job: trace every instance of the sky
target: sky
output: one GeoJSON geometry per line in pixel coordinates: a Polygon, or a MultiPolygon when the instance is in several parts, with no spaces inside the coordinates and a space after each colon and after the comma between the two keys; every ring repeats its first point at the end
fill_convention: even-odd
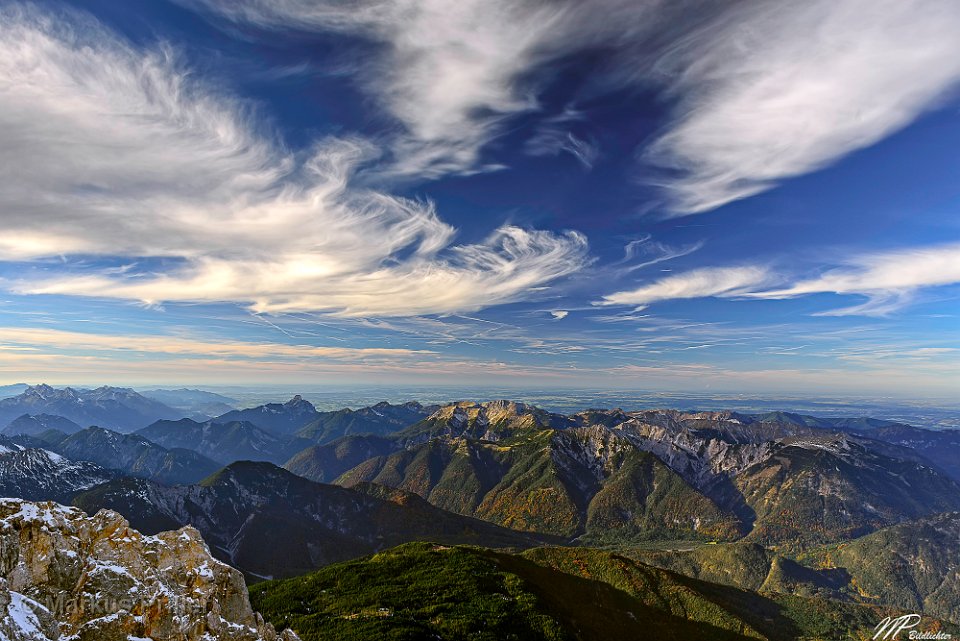
{"type": "Polygon", "coordinates": [[[960,30],[960,4],[950,0],[810,0],[806,2],[661,0],[181,0],[0,2],[0,382],[133,385],[438,384],[790,394],[948,398],[960,391],[960,30]]]}

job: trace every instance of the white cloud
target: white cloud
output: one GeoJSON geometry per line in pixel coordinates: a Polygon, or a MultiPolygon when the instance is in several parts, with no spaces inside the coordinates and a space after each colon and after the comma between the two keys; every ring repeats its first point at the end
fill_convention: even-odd
{"type": "Polygon", "coordinates": [[[233,358],[261,359],[265,358],[305,360],[324,359],[349,361],[382,360],[402,360],[414,358],[432,358],[437,355],[434,351],[391,348],[358,348],[300,345],[266,342],[220,341],[204,340],[179,336],[97,334],[49,329],[13,327],[0,327],[0,349],[49,350],[80,350],[86,353],[114,352],[141,353],[188,357],[233,358]]]}
{"type": "Polygon", "coordinates": [[[596,162],[600,154],[599,145],[595,139],[575,135],[571,129],[572,123],[585,120],[585,115],[573,109],[569,108],[560,114],[544,121],[527,141],[524,146],[527,153],[534,156],[556,156],[562,153],[568,153],[576,159],[585,170],[591,170],[596,162]]]}
{"type": "MultiPolygon", "coordinates": [[[[679,23],[686,10],[710,10],[705,0],[642,0],[551,0],[344,0],[178,0],[184,5],[206,9],[222,19],[269,29],[289,28],[356,35],[380,45],[359,69],[365,89],[402,125],[405,132],[394,140],[392,173],[422,178],[451,173],[467,173],[499,168],[481,158],[484,146],[504,131],[506,118],[539,109],[538,93],[549,80],[537,74],[552,62],[586,48],[595,47],[628,49],[622,60],[598,71],[598,84],[607,83],[605,89],[634,80],[637,65],[647,68],[648,56],[635,50],[645,45],[650,34],[664,35],[664,23],[679,23]]],[[[595,142],[557,130],[557,124],[570,119],[568,113],[546,120],[549,129],[536,133],[528,151],[539,154],[567,151],[589,169],[599,154],[595,142]]]]}
{"type": "Polygon", "coordinates": [[[619,264],[624,265],[618,271],[628,273],[677,258],[685,256],[700,250],[704,245],[704,241],[698,241],[684,246],[671,246],[658,241],[653,241],[652,236],[648,235],[642,238],[629,242],[624,249],[624,258],[619,264]],[[634,260],[640,260],[634,264],[634,260]]]}
{"type": "Polygon", "coordinates": [[[917,291],[924,288],[960,283],[960,243],[936,246],[909,248],[857,257],[846,266],[830,270],[816,278],[801,280],[787,288],[753,293],[754,297],[779,299],[819,293],[866,296],[869,300],[863,304],[822,313],[822,315],[883,315],[901,308],[910,302],[917,291]]]}
{"type": "Polygon", "coordinates": [[[42,282],[18,282],[17,291],[128,298],[154,303],[166,301],[243,301],[260,311],[321,310],[348,315],[403,315],[465,311],[519,299],[552,280],[579,270],[587,261],[586,238],[574,232],[559,234],[504,226],[482,243],[451,246],[454,229],[439,219],[432,205],[350,186],[352,172],[379,151],[360,139],[328,139],[319,143],[305,156],[290,153],[271,135],[250,105],[198,82],[169,49],[142,53],[92,21],[74,14],[47,16],[35,9],[10,7],[0,11],[0,163],[6,168],[0,190],[0,209],[3,213],[0,260],[34,260],[52,256],[99,255],[123,258],[125,263],[161,256],[166,262],[77,276],[55,271],[42,282]]]}
{"type": "Polygon", "coordinates": [[[558,53],[558,33],[568,29],[573,3],[545,3],[508,0],[375,0],[367,2],[317,2],[298,0],[185,0],[186,4],[204,6],[231,20],[267,27],[290,27],[321,31],[341,31],[366,37],[383,45],[380,54],[361,70],[366,87],[407,130],[396,142],[397,171],[419,177],[477,170],[480,148],[499,131],[500,121],[506,116],[536,108],[535,95],[520,82],[520,75],[558,53]]]}
{"type": "MultiPolygon", "coordinates": [[[[265,28],[347,33],[370,41],[375,45],[357,64],[362,86],[403,128],[391,142],[392,166],[377,169],[387,174],[424,178],[500,168],[482,156],[485,145],[505,131],[507,118],[540,109],[538,94],[549,81],[549,64],[580,51],[600,47],[609,53],[593,72],[584,93],[592,96],[627,86],[665,85],[668,97],[679,102],[673,125],[645,152],[648,161],[672,171],[662,178],[675,213],[701,212],[770,188],[782,179],[816,170],[905,126],[938,101],[960,76],[960,6],[952,0],[813,0],[785,5],[772,0],[727,4],[702,1],[560,0],[460,0],[179,0],[231,22],[265,28]]],[[[597,159],[597,143],[560,127],[577,113],[569,111],[543,119],[526,147],[534,155],[568,152],[589,169],[597,159]]]]}
{"type": "Polygon", "coordinates": [[[343,316],[402,316],[476,310],[520,299],[542,284],[575,271],[585,263],[586,239],[575,232],[559,235],[509,226],[499,229],[485,244],[453,246],[450,258],[414,257],[392,265],[365,264],[359,269],[341,270],[339,265],[329,265],[325,256],[288,253],[274,259],[242,260],[206,257],[193,262],[188,268],[154,277],[110,278],[96,275],[64,278],[32,283],[17,290],[21,293],[42,294],[68,294],[138,300],[151,305],[168,301],[251,301],[256,312],[326,311],[343,316]]]}
{"type": "Polygon", "coordinates": [[[912,302],[917,292],[926,288],[960,284],[960,243],[935,246],[908,248],[853,257],[844,266],[830,269],[815,278],[797,279],[761,266],[707,267],[671,275],[634,290],[619,292],[605,296],[599,305],[644,305],[669,300],[708,297],[730,297],[764,299],[785,299],[820,293],[863,296],[868,299],[865,303],[850,307],[820,312],[820,316],[884,315],[897,310],[912,302]],[[793,280],[793,285],[771,290],[772,285],[793,280]]]}
{"type": "Polygon", "coordinates": [[[669,276],[634,290],[619,292],[604,296],[599,305],[630,305],[641,306],[667,300],[709,297],[728,297],[739,296],[771,281],[771,275],[767,269],[753,266],[741,267],[704,268],[669,276]]]}
{"type": "Polygon", "coordinates": [[[678,172],[665,180],[672,208],[679,213],[702,212],[770,188],[783,179],[816,170],[851,152],[868,146],[912,122],[919,115],[936,104],[960,77],[960,4],[952,0],[813,0],[802,2],[745,3],[682,39],[661,59],[656,70],[668,80],[670,91],[680,100],[675,123],[648,151],[648,160],[678,172]]]}

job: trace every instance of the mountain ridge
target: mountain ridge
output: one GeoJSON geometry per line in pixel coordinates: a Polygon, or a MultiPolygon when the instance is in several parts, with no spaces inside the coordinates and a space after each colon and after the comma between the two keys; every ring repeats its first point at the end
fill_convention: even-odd
{"type": "Polygon", "coordinates": [[[125,515],[137,529],[148,532],[170,529],[171,525],[192,525],[198,529],[219,557],[256,576],[291,575],[374,551],[392,544],[432,537],[448,542],[497,543],[501,545],[525,547],[546,540],[438,509],[415,495],[395,490],[370,488],[351,489],[318,483],[299,477],[270,463],[244,461],[231,464],[195,485],[166,487],[140,479],[123,479],[106,483],[76,496],[72,503],[91,513],[106,507],[125,515]],[[284,546],[274,545],[277,531],[284,532],[284,546]]]}
{"type": "Polygon", "coordinates": [[[68,419],[81,426],[99,425],[121,432],[131,432],[159,419],[179,418],[181,413],[157,401],[146,398],[133,389],[104,386],[92,389],[66,387],[59,389],[43,384],[29,387],[18,395],[0,400],[0,423],[5,424],[25,414],[50,414],[68,419]]]}

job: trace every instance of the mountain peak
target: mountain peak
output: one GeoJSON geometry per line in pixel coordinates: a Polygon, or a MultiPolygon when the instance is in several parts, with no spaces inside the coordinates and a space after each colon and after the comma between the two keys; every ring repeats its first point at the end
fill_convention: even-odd
{"type": "Polygon", "coordinates": [[[284,409],[293,411],[300,414],[316,414],[316,407],[311,403],[303,398],[301,395],[297,394],[283,405],[284,409]]]}
{"type": "Polygon", "coordinates": [[[49,399],[62,394],[61,391],[54,388],[46,384],[40,384],[29,387],[21,393],[20,397],[33,397],[41,399],[49,399]]]}
{"type": "Polygon", "coordinates": [[[201,481],[199,485],[209,487],[229,485],[247,485],[251,484],[260,485],[265,484],[277,486],[282,481],[308,481],[270,462],[244,460],[231,463],[201,481]]]}
{"type": "Polygon", "coordinates": [[[128,388],[118,388],[103,386],[93,390],[82,388],[55,388],[43,383],[29,388],[17,396],[0,399],[0,423],[6,423],[26,413],[33,415],[46,414],[59,416],[83,426],[97,424],[124,432],[132,431],[161,418],[179,418],[182,414],[160,402],[151,400],[128,388]]]}
{"type": "Polygon", "coordinates": [[[550,429],[568,427],[574,423],[567,417],[551,413],[531,405],[503,399],[481,403],[470,401],[460,401],[442,406],[425,419],[405,430],[404,434],[416,440],[437,436],[462,437],[473,439],[495,441],[507,438],[521,431],[550,429]]]}

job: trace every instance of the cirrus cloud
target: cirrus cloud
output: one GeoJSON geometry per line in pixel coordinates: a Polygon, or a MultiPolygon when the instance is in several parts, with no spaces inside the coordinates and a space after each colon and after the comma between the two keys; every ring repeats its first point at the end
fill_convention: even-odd
{"type": "Polygon", "coordinates": [[[628,305],[643,306],[662,301],[708,297],[728,297],[742,295],[770,281],[771,275],[767,269],[754,266],[743,266],[739,267],[709,268],[698,269],[669,276],[633,290],[618,292],[604,296],[598,305],[628,305]]]}
{"type": "Polygon", "coordinates": [[[69,257],[63,270],[14,285],[17,292],[112,297],[156,303],[167,301],[235,301],[248,303],[258,311],[320,310],[338,314],[399,316],[474,310],[522,298],[589,263],[586,239],[576,232],[555,233],[502,225],[481,242],[454,245],[455,229],[441,220],[432,204],[351,186],[351,174],[380,151],[362,138],[323,139],[302,155],[285,149],[253,106],[199,81],[168,46],[142,52],[82,14],[48,15],[33,6],[5,7],[0,16],[0,161],[6,169],[0,192],[4,236],[0,239],[0,261],[30,261],[59,256],[69,257]],[[75,255],[120,258],[127,268],[74,275],[68,269],[75,255]]]}
{"type": "Polygon", "coordinates": [[[819,315],[883,315],[897,310],[910,303],[918,290],[960,283],[960,244],[955,243],[937,246],[913,247],[855,257],[844,266],[828,270],[819,277],[801,280],[786,288],[753,293],[749,295],[758,298],[781,299],[820,293],[866,296],[868,301],[860,305],[823,312],[819,315]]]}
{"type": "Polygon", "coordinates": [[[821,275],[811,278],[790,277],[763,266],[706,267],[671,275],[635,289],[606,295],[595,305],[643,305],[672,300],[711,297],[753,299],[785,299],[816,294],[854,295],[867,298],[867,302],[854,306],[819,312],[819,316],[844,316],[851,315],[880,316],[899,310],[912,302],[917,292],[925,289],[960,284],[960,244],[949,244],[906,248],[851,257],[841,266],[826,269],[821,275]],[[775,284],[791,282],[789,286],[773,288],[775,284]]]}
{"type": "Polygon", "coordinates": [[[742,3],[683,38],[661,58],[656,68],[679,103],[674,124],[645,152],[649,161],[678,172],[663,182],[675,214],[703,212],[769,189],[782,180],[822,168],[849,153],[868,146],[911,123],[960,82],[960,4],[949,0],[813,0],[793,3],[771,2],[742,3]]]}

